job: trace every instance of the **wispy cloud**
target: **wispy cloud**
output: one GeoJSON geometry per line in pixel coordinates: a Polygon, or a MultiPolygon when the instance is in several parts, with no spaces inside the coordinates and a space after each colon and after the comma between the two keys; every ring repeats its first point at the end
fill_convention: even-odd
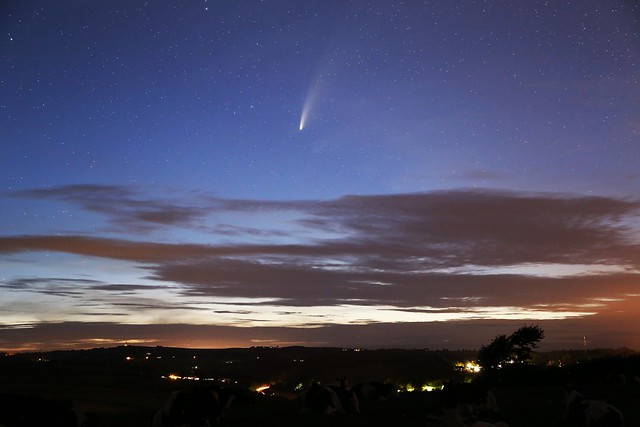
{"type": "Polygon", "coordinates": [[[159,226],[186,226],[192,224],[195,220],[204,216],[207,212],[194,205],[184,206],[185,200],[173,201],[168,197],[160,198],[151,198],[142,194],[131,187],[98,185],[70,185],[59,187],[18,191],[10,194],[15,197],[54,200],[78,206],[88,211],[104,215],[112,226],[121,229],[125,229],[130,232],[144,232],[159,226]]]}
{"type": "MultiPolygon", "coordinates": [[[[637,228],[640,203],[636,200],[554,194],[524,194],[484,190],[345,197],[326,201],[227,200],[209,196],[173,193],[171,202],[124,187],[94,186],[72,186],[16,193],[20,197],[52,198],[103,215],[107,224],[124,224],[133,231],[156,227],[201,227],[244,238],[232,243],[189,241],[188,237],[177,238],[175,242],[114,238],[100,231],[84,235],[29,235],[0,237],[0,256],[25,257],[39,251],[115,260],[136,264],[142,283],[111,282],[103,278],[15,277],[5,280],[0,289],[41,293],[52,297],[103,298],[106,313],[120,314],[127,309],[130,319],[136,311],[211,312],[231,322],[272,324],[280,319],[295,325],[294,319],[314,323],[307,309],[349,306],[370,310],[359,318],[365,323],[410,321],[410,313],[423,316],[448,313],[448,319],[525,319],[582,316],[604,313],[609,306],[621,307],[636,291],[640,268],[640,245],[637,228]],[[264,219],[282,213],[287,214],[288,229],[278,229],[264,219]],[[303,231],[296,244],[282,242],[296,228],[303,231]],[[234,214],[241,214],[244,223],[233,224],[234,214]],[[164,303],[165,298],[175,298],[179,306],[164,303]],[[214,214],[225,218],[217,223],[210,218],[214,214]]],[[[339,317],[318,313],[318,324],[340,323],[339,317]]]]}

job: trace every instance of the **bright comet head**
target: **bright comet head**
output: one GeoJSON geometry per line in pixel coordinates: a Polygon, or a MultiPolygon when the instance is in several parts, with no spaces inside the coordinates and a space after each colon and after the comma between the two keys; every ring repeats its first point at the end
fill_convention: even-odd
{"type": "Polygon", "coordinates": [[[306,122],[308,114],[308,109],[306,108],[304,108],[301,115],[299,126],[299,130],[301,131],[304,129],[306,122]]]}
{"type": "Polygon", "coordinates": [[[317,84],[312,85],[308,92],[303,105],[300,120],[299,126],[299,130],[302,131],[306,126],[307,122],[309,118],[311,109],[316,100],[318,88],[317,89],[317,84]]]}

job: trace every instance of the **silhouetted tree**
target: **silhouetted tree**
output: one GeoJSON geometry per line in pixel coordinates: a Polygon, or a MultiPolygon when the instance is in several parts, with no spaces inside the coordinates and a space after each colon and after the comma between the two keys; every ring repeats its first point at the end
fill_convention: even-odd
{"type": "Polygon", "coordinates": [[[536,325],[528,325],[520,328],[514,332],[509,336],[503,334],[496,336],[487,346],[481,346],[478,355],[478,363],[485,369],[499,368],[506,363],[515,363],[522,364],[529,363],[533,349],[537,347],[538,342],[544,338],[544,333],[543,329],[536,325]]]}
{"type": "Polygon", "coordinates": [[[510,337],[511,344],[513,348],[513,358],[516,363],[529,363],[531,359],[531,354],[534,348],[538,348],[538,342],[544,338],[544,333],[543,329],[536,325],[531,325],[527,326],[524,326],[515,331],[510,337]]]}
{"type": "Polygon", "coordinates": [[[512,350],[510,340],[508,336],[503,334],[497,336],[487,345],[480,348],[478,356],[478,364],[484,369],[497,367],[509,360],[512,350]]]}

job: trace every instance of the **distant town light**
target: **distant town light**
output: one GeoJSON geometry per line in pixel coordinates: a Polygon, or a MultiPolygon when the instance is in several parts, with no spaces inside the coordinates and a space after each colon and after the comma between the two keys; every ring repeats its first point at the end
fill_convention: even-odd
{"type": "Polygon", "coordinates": [[[479,373],[481,370],[481,366],[477,363],[474,361],[468,361],[466,362],[457,362],[455,365],[456,369],[464,371],[470,373],[479,373]]]}

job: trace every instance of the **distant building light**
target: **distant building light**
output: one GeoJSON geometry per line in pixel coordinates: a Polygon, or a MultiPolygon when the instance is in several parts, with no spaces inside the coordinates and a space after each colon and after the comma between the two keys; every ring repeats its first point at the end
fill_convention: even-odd
{"type": "Polygon", "coordinates": [[[475,362],[474,361],[471,361],[467,362],[457,362],[455,365],[456,369],[470,373],[479,373],[481,370],[481,366],[475,362]]]}
{"type": "Polygon", "coordinates": [[[264,391],[270,388],[270,386],[269,384],[265,384],[265,385],[260,386],[255,389],[256,392],[264,394],[264,391]]]}
{"type": "Polygon", "coordinates": [[[411,384],[407,384],[402,388],[407,392],[413,392],[415,391],[415,387],[411,384]]]}

